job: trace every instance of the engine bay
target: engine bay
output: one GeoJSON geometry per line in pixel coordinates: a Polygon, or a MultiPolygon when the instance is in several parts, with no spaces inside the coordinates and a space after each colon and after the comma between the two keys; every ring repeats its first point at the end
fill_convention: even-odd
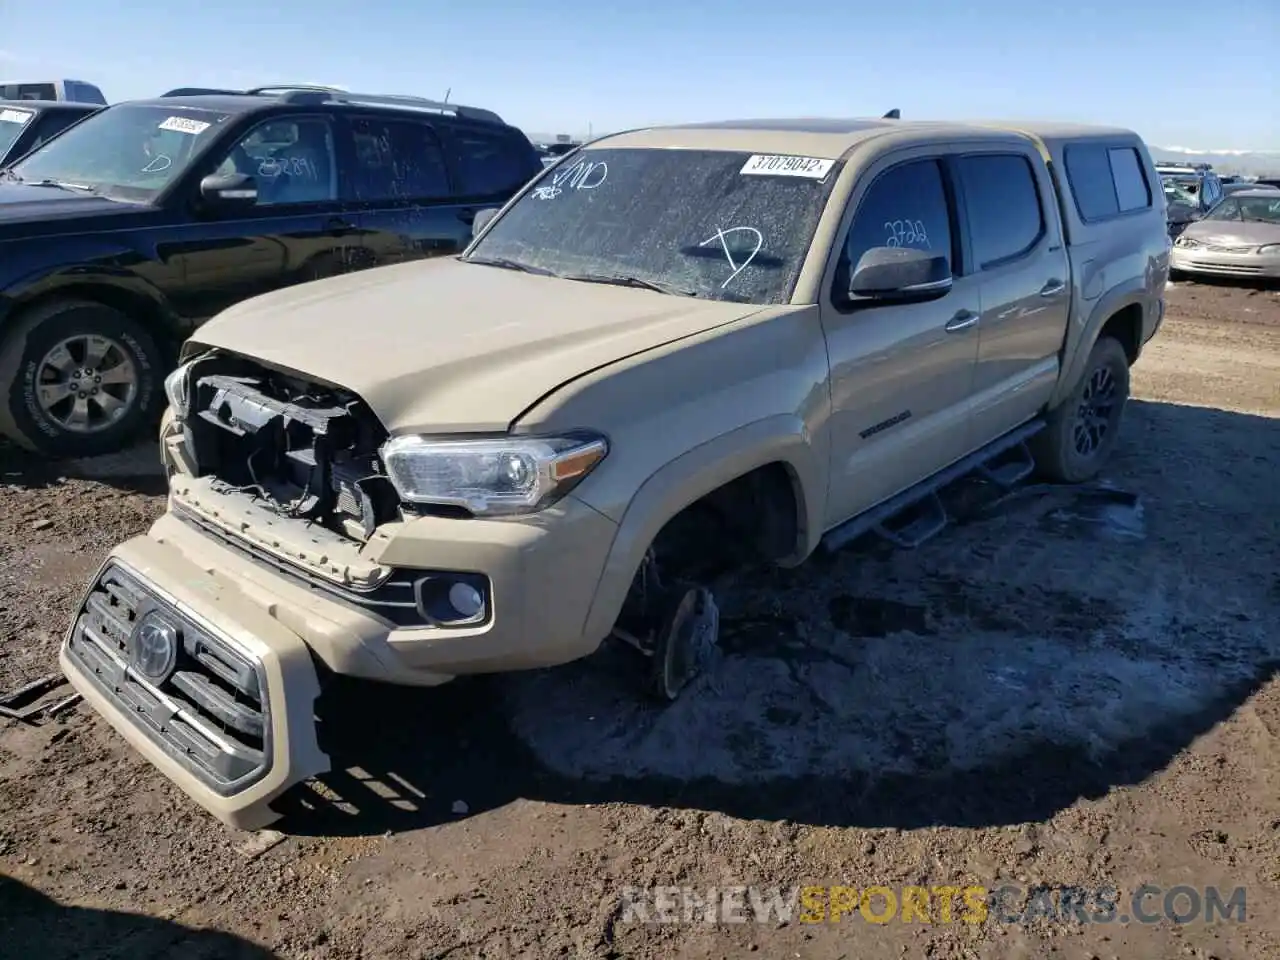
{"type": "Polygon", "coordinates": [[[184,442],[199,476],[213,476],[227,485],[227,492],[247,493],[281,516],[317,523],[354,539],[366,541],[379,524],[399,518],[399,500],[376,452],[386,438],[385,430],[360,399],[346,392],[271,370],[238,357],[217,353],[196,359],[188,374],[184,442]]]}

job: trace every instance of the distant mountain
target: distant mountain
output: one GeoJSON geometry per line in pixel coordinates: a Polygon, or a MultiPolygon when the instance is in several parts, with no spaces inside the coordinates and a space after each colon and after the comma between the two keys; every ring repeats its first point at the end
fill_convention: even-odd
{"type": "Polygon", "coordinates": [[[1150,151],[1155,162],[1209,163],[1218,173],[1252,176],[1280,176],[1280,151],[1250,151],[1206,150],[1178,147],[1164,147],[1150,146],[1150,151]]]}

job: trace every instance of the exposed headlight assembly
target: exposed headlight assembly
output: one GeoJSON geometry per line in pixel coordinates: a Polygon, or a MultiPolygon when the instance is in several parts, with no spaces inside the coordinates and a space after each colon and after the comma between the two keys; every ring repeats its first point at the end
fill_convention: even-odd
{"type": "Polygon", "coordinates": [[[565,495],[603,460],[609,450],[606,439],[596,434],[575,434],[555,437],[499,437],[483,439],[453,439],[412,436],[393,437],[380,450],[389,478],[404,502],[456,506],[479,516],[523,514],[541,510],[565,495]]]}
{"type": "Polygon", "coordinates": [[[164,381],[164,389],[170,406],[173,410],[176,418],[180,420],[187,416],[189,403],[190,389],[190,376],[192,361],[181,365],[169,374],[164,381]]]}

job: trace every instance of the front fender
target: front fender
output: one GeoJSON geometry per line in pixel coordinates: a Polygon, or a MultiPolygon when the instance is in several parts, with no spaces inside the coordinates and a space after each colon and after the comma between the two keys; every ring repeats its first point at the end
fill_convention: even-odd
{"type": "Polygon", "coordinates": [[[160,290],[130,265],[153,262],[148,255],[131,246],[115,242],[104,243],[77,235],[0,244],[0,320],[31,302],[58,296],[79,299],[94,299],[112,305],[112,299],[139,302],[150,315],[163,321],[168,330],[179,333],[183,325],[160,290]],[[94,295],[98,291],[106,292],[106,296],[94,295]]]}
{"type": "Polygon", "coordinates": [[[816,548],[821,532],[825,494],[824,465],[810,442],[805,423],[799,416],[787,414],[760,419],[702,444],[660,468],[641,485],[624,513],[597,588],[584,633],[601,638],[611,631],[645,553],[662,527],[685,507],[732,480],[768,463],[781,462],[789,473],[798,509],[798,534],[795,550],[780,563],[787,566],[798,564],[816,548]]]}

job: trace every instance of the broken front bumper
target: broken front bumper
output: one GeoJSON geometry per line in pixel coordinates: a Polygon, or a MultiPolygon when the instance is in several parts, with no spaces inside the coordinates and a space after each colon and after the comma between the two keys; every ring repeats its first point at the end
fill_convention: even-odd
{"type": "Polygon", "coordinates": [[[313,710],[320,685],[306,645],[216,574],[197,567],[173,547],[143,535],[116,547],[92,580],[76,612],[60,653],[60,666],[85,701],[182,790],[225,823],[241,829],[257,829],[279,817],[269,804],[290,786],[329,769],[328,759],[317,747],[313,710]]]}

